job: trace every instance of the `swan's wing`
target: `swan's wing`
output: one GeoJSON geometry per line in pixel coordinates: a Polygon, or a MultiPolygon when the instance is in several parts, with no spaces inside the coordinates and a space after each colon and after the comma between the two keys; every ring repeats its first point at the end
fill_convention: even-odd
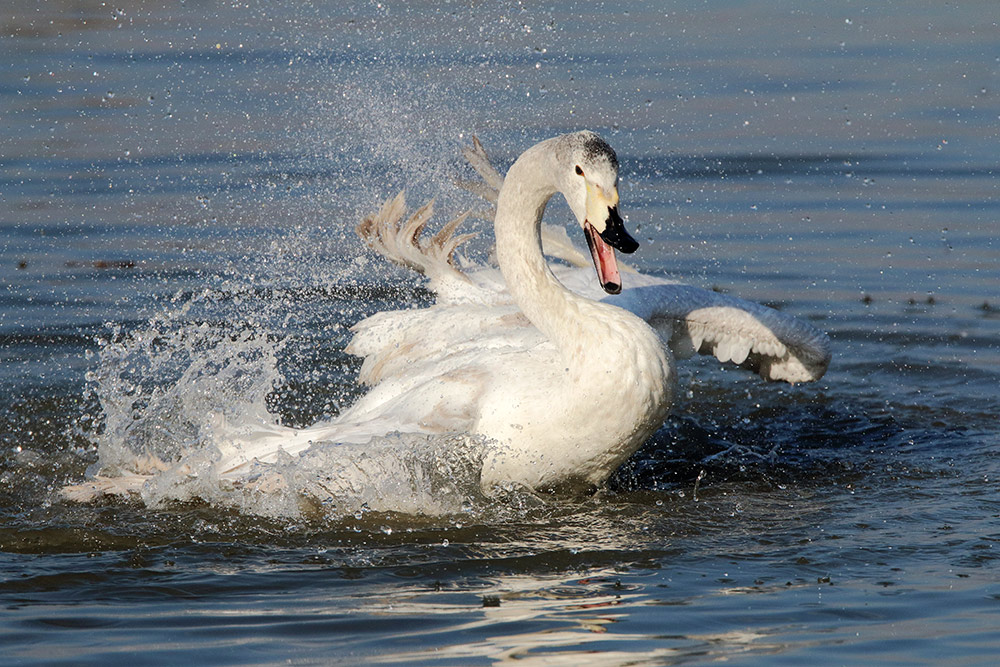
{"type": "Polygon", "coordinates": [[[640,284],[624,291],[618,297],[606,297],[607,302],[626,308],[644,319],[660,331],[677,358],[688,358],[695,353],[710,354],[724,362],[730,361],[757,372],[764,379],[786,381],[790,383],[820,380],[826,370],[831,359],[830,340],[825,334],[803,321],[774,309],[734,297],[682,284],[668,282],[645,276],[634,276],[640,284]]]}
{"type": "Polygon", "coordinates": [[[482,393],[489,387],[494,370],[509,354],[522,352],[544,344],[544,338],[513,304],[488,306],[467,304],[439,304],[425,309],[386,311],[370,316],[352,327],[353,337],[345,351],[364,358],[358,380],[371,388],[338,421],[365,421],[392,411],[397,421],[411,421],[425,431],[462,430],[456,426],[466,419],[474,419],[482,393]]]}
{"type": "Polygon", "coordinates": [[[219,447],[216,468],[222,475],[236,475],[257,461],[271,464],[281,455],[296,455],[319,443],[367,443],[374,437],[396,432],[432,434],[470,432],[479,413],[479,405],[492,380],[489,365],[482,363],[483,356],[493,354],[493,348],[517,346],[518,335],[504,341],[504,330],[528,331],[527,320],[515,317],[506,325],[501,314],[490,317],[488,308],[476,306],[437,306],[424,309],[381,312],[357,323],[347,352],[365,357],[358,380],[371,388],[334,420],[304,429],[293,429],[262,419],[232,425],[222,418],[211,424],[213,441],[219,447]]]}
{"type": "Polygon", "coordinates": [[[476,349],[485,354],[492,349],[528,344],[520,338],[534,328],[512,303],[506,306],[484,306],[472,304],[439,304],[429,308],[379,312],[355,324],[351,329],[354,336],[344,351],[364,358],[358,381],[373,387],[387,377],[399,375],[416,364],[441,362],[467,348],[476,349]]]}
{"type": "Polygon", "coordinates": [[[457,234],[456,229],[468,218],[469,212],[463,213],[442,226],[440,230],[429,239],[422,238],[423,230],[433,214],[433,200],[416,210],[404,223],[403,218],[406,211],[405,194],[401,192],[394,198],[386,201],[377,213],[363,219],[356,228],[357,235],[371,248],[390,261],[425,275],[430,281],[429,288],[438,294],[440,300],[459,302],[489,302],[492,297],[455,265],[455,252],[461,244],[473,237],[475,233],[457,234]]]}
{"type": "MultiPolygon", "coordinates": [[[[462,148],[462,154],[468,162],[482,179],[482,182],[476,181],[466,181],[462,180],[456,181],[456,185],[482,198],[495,207],[498,200],[499,192],[503,184],[504,178],[493,165],[480,141],[473,135],[473,145],[462,148]]],[[[492,213],[486,212],[487,217],[492,220],[492,213]]]]}
{"type": "MultiPolygon", "coordinates": [[[[582,268],[593,267],[591,258],[577,248],[570,238],[565,227],[560,227],[542,222],[540,232],[544,255],[562,260],[574,267],[582,268]]],[[[631,271],[631,269],[618,261],[619,271],[631,271]]]]}

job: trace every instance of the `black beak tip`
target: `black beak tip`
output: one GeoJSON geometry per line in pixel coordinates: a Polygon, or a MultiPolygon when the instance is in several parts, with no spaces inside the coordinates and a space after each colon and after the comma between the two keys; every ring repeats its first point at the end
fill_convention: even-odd
{"type": "Polygon", "coordinates": [[[622,243],[617,247],[620,251],[626,254],[633,254],[639,247],[639,243],[632,237],[626,233],[622,243]]]}
{"type": "Polygon", "coordinates": [[[619,294],[623,288],[620,284],[613,282],[608,282],[601,285],[606,293],[613,295],[619,294]]]}
{"type": "Polygon", "coordinates": [[[601,238],[607,243],[621,252],[628,254],[634,253],[638,249],[639,244],[625,229],[623,221],[618,212],[617,207],[610,207],[608,219],[606,227],[604,231],[600,233],[601,238]]]}

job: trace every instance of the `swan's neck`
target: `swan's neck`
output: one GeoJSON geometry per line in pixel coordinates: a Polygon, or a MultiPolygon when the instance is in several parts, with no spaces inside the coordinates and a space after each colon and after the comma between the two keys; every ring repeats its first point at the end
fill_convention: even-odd
{"type": "MultiPolygon", "coordinates": [[[[523,406],[515,421],[527,430],[510,436],[507,413],[498,427],[502,439],[524,443],[523,458],[510,460],[517,470],[509,473],[528,480],[532,486],[569,483],[599,484],[661,424],[670,406],[674,379],[670,359],[656,333],[642,320],[631,313],[611,305],[587,299],[566,289],[554,276],[543,257],[539,227],[546,204],[556,191],[561,168],[548,141],[526,151],[509,170],[498,198],[495,228],[498,261],[509,291],[527,318],[560,350],[562,360],[550,369],[555,376],[541,385],[550,394],[539,393],[537,406],[523,406]],[[535,437],[554,444],[553,458],[543,461],[533,449],[535,437]],[[538,463],[529,471],[524,470],[524,460],[538,463]],[[528,440],[518,439],[527,432],[528,440]]],[[[493,474],[503,477],[505,468],[501,464],[493,474]]]]}
{"type": "Polygon", "coordinates": [[[607,350],[608,338],[621,329],[617,326],[633,318],[620,309],[585,298],[566,289],[552,273],[543,255],[540,234],[541,219],[548,201],[558,191],[553,178],[559,168],[550,148],[543,142],[524,153],[507,172],[498,200],[495,225],[497,259],[509,290],[524,314],[550,340],[575,358],[587,349],[596,354],[599,349],[607,350]]]}
{"type": "Polygon", "coordinates": [[[573,303],[581,299],[567,290],[553,275],[543,256],[540,235],[540,223],[547,203],[557,190],[550,175],[552,166],[547,155],[536,146],[523,154],[508,171],[498,199],[495,227],[497,259],[509,290],[522,311],[532,323],[557,345],[562,341],[579,337],[579,314],[573,312],[573,303]]]}

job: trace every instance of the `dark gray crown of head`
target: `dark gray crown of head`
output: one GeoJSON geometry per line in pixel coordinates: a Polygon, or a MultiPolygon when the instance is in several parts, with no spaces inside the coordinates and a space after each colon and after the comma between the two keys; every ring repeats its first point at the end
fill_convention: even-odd
{"type": "Polygon", "coordinates": [[[602,158],[606,159],[617,173],[619,166],[616,154],[609,144],[596,134],[588,132],[585,135],[583,146],[584,157],[590,161],[596,161],[602,158]]]}

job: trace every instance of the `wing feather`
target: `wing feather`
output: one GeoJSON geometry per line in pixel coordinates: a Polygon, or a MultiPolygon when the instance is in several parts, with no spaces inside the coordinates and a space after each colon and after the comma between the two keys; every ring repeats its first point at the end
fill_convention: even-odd
{"type": "Polygon", "coordinates": [[[814,381],[823,377],[831,358],[830,341],[826,335],[802,320],[765,306],[700,288],[647,277],[646,284],[629,289],[608,301],[631,311],[657,327],[677,358],[687,358],[696,353],[713,355],[722,362],[730,362],[757,372],[765,379],[786,381],[792,383],[814,381]]]}

